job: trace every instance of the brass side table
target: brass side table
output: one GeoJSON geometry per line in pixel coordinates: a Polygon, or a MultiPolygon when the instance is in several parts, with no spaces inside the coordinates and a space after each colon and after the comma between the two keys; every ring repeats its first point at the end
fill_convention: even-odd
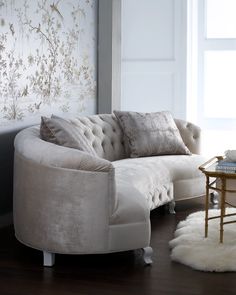
{"type": "Polygon", "coordinates": [[[225,209],[226,205],[236,208],[232,204],[228,203],[226,199],[226,193],[236,193],[236,190],[227,189],[227,180],[231,179],[235,179],[235,188],[236,186],[236,173],[232,173],[216,170],[216,166],[218,162],[224,158],[221,156],[216,156],[205,163],[198,168],[205,174],[206,178],[206,188],[205,211],[205,237],[209,236],[208,235],[208,220],[219,218],[220,220],[220,243],[223,243],[223,239],[224,225],[231,223],[236,223],[236,221],[224,221],[224,217],[235,216],[236,213],[230,214],[225,214],[225,209]],[[218,191],[220,196],[220,216],[208,217],[209,203],[209,191],[211,190],[218,191]],[[217,186],[213,186],[217,183],[217,186]],[[220,185],[218,185],[220,181],[220,185]]]}

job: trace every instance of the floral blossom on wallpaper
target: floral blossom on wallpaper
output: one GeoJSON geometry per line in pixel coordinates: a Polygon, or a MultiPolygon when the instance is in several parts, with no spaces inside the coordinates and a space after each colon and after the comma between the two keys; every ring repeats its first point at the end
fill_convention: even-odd
{"type": "Polygon", "coordinates": [[[52,113],[71,113],[75,114],[86,113],[91,113],[95,112],[96,82],[96,23],[96,0],[0,0],[0,118],[0,124],[4,125],[8,122],[24,120],[42,115],[48,115],[52,113]]]}

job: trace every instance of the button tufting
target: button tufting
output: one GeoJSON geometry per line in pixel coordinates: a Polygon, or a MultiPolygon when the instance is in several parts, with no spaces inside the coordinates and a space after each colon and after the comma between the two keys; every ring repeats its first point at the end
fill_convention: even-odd
{"type": "Polygon", "coordinates": [[[190,126],[190,124],[188,122],[186,125],[186,128],[189,128],[190,126]]]}
{"type": "Polygon", "coordinates": [[[92,129],[92,133],[96,136],[98,136],[98,132],[97,129],[92,129]]]}

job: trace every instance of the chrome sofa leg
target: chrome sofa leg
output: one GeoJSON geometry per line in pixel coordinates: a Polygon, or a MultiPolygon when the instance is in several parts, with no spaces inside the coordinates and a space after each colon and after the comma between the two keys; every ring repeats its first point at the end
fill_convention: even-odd
{"type": "Polygon", "coordinates": [[[169,204],[168,202],[169,212],[171,214],[175,214],[176,213],[175,210],[175,204],[176,204],[174,200],[172,200],[169,204]]]}
{"type": "Polygon", "coordinates": [[[210,200],[213,205],[217,205],[219,203],[218,198],[218,193],[216,192],[211,192],[210,195],[210,200]]]}
{"type": "Polygon", "coordinates": [[[153,250],[150,246],[148,247],[142,248],[143,252],[143,259],[146,265],[149,265],[153,263],[152,258],[153,250]]]}
{"type": "Polygon", "coordinates": [[[43,265],[48,267],[52,267],[54,265],[55,261],[55,255],[54,253],[50,253],[45,251],[43,251],[43,265]]]}

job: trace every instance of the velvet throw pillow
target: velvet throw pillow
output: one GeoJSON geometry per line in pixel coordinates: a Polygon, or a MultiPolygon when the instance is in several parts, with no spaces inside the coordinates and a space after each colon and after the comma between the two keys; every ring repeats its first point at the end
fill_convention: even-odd
{"type": "Polygon", "coordinates": [[[95,151],[85,136],[80,129],[66,120],[62,118],[55,116],[50,117],[52,118],[42,117],[41,116],[40,134],[41,138],[46,141],[63,146],[80,150],[89,153],[90,155],[97,156],[95,151]]]}
{"type": "Polygon", "coordinates": [[[184,143],[177,127],[171,113],[166,111],[162,112],[148,113],[131,112],[121,111],[114,111],[114,113],[117,118],[124,133],[124,139],[126,144],[130,150],[130,158],[157,155],[170,155],[183,154],[187,155],[191,154],[189,150],[184,143]]]}

